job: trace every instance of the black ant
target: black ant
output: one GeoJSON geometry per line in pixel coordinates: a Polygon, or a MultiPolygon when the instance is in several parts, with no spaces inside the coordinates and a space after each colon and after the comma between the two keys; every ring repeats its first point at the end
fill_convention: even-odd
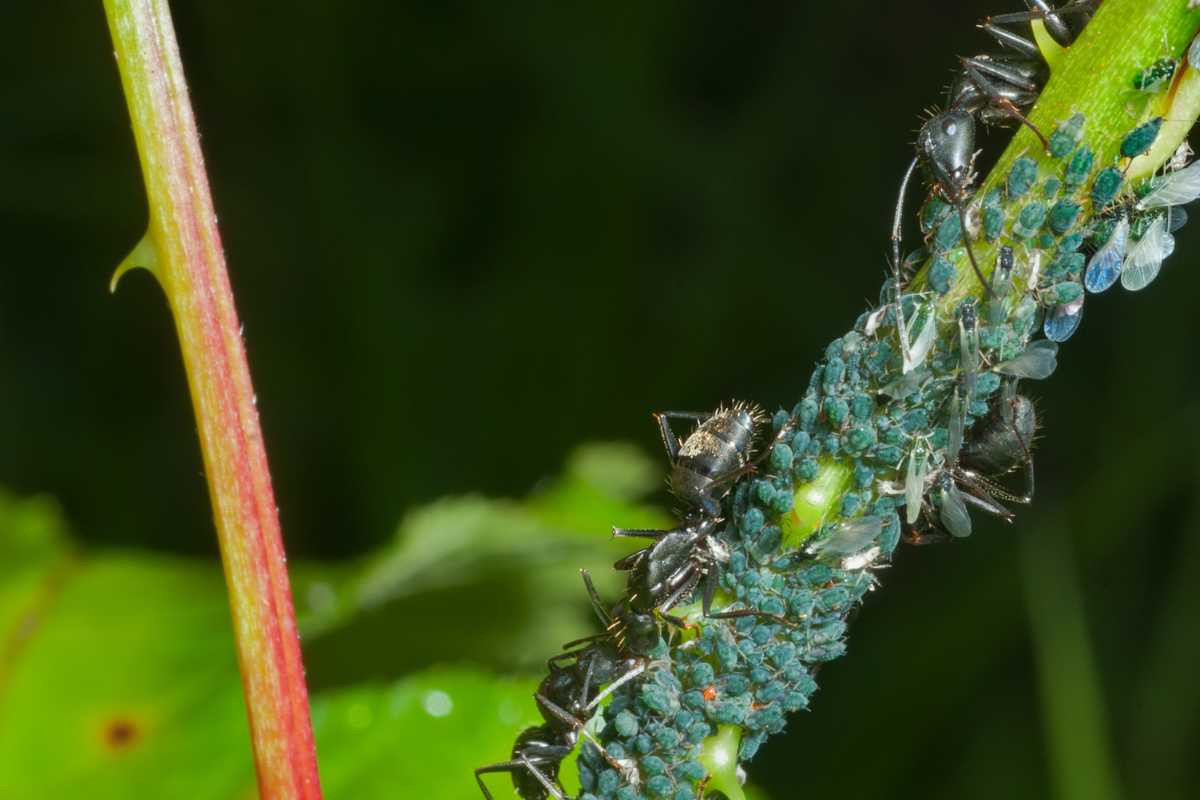
{"type": "MultiPolygon", "coordinates": [[[[987,415],[976,423],[956,454],[948,451],[946,464],[936,482],[940,512],[936,526],[955,538],[970,536],[972,526],[966,503],[974,506],[1011,523],[1016,515],[1003,503],[1029,504],[1033,499],[1035,480],[1031,449],[1038,423],[1036,408],[1031,400],[1023,395],[1014,394],[1010,397],[998,397],[987,415]],[[997,479],[1022,468],[1025,474],[1025,489],[1019,493],[1001,485],[997,479]]],[[[942,540],[946,537],[911,531],[906,539],[914,545],[942,540]]]]}
{"type": "MultiPolygon", "coordinates": [[[[526,728],[516,739],[509,760],[481,766],[474,771],[477,783],[486,800],[494,800],[482,778],[483,774],[505,772],[510,773],[515,790],[524,800],[566,800],[566,795],[558,781],[560,763],[574,750],[580,736],[585,736],[585,721],[604,698],[616,688],[642,672],[646,668],[635,659],[622,659],[607,642],[600,642],[556,656],[547,661],[549,673],[539,686],[534,696],[543,718],[543,724],[526,728]],[[606,684],[608,688],[601,692],[598,688],[606,684]]],[[[630,777],[630,766],[605,755],[616,769],[630,777]]]]}
{"type": "Polygon", "coordinates": [[[1025,0],[1029,10],[988,17],[978,26],[1014,54],[985,54],[960,58],[961,69],[949,89],[946,109],[931,116],[918,131],[915,154],[902,179],[892,227],[892,263],[898,294],[904,200],[914,172],[921,165],[934,196],[956,207],[969,260],[986,294],[992,292],[980,269],[969,240],[966,205],[971,196],[976,176],[974,169],[976,119],[988,125],[1005,125],[1015,121],[1031,128],[1046,147],[1046,137],[1025,117],[1038,98],[1050,71],[1037,43],[1000,26],[1040,19],[1056,42],[1065,47],[1074,42],[1102,0],[1079,0],[1057,9],[1045,0],[1025,0]]]}

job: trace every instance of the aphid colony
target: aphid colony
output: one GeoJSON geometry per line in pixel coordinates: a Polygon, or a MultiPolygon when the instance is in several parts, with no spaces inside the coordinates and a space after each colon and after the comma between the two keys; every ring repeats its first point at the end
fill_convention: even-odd
{"type": "MultiPolygon", "coordinates": [[[[615,565],[628,573],[625,596],[608,605],[584,575],[586,589],[603,630],[553,656],[534,698],[544,722],[519,734],[509,759],[476,769],[478,788],[491,799],[484,775],[506,772],[522,799],[566,798],[559,769],[578,747],[579,800],[691,799],[720,792],[730,776],[718,774],[709,749],[734,735],[739,774],[767,737],[784,729],[787,714],[807,707],[819,666],[844,654],[846,622],[902,539],[916,544],[970,535],[972,507],[1011,521],[1010,505],[1032,500],[1037,413],[1019,382],[1047,378],[1055,369],[1058,346],[1079,328],[1085,294],[1105,291],[1117,281],[1134,292],[1154,281],[1185,217],[1179,206],[1200,197],[1200,164],[1190,164],[1185,144],[1160,175],[1128,186],[1127,164],[1152,147],[1162,127],[1161,117],[1131,127],[1114,162],[1102,164],[1085,142],[1087,119],[1074,113],[1045,137],[1045,157],[1013,160],[1003,184],[979,198],[974,190],[974,124],[1023,123],[1049,72],[1036,45],[1002,26],[1037,18],[1062,47],[1074,41],[1100,2],[1076,2],[1057,9],[1042,0],[1026,0],[1030,11],[993,17],[980,26],[1013,53],[964,58],[946,110],[924,123],[902,190],[893,232],[894,270],[875,309],[863,314],[850,332],[828,345],[799,404],[770,418],[753,405],[735,403],[705,414],[666,412],[655,414],[670,463],[670,487],[686,509],[671,531],[614,529],[614,535],[646,539],[649,543],[615,565]],[[903,194],[918,165],[929,182],[929,195],[918,216],[925,245],[900,259],[903,194]],[[840,500],[812,524],[803,489],[831,470],[841,476],[840,500]],[[958,302],[947,319],[938,302],[958,280],[959,264],[970,264],[983,296],[958,302]],[[988,276],[977,260],[972,244],[995,256],[988,276]],[[671,424],[681,419],[696,425],[681,442],[671,424]]],[[[1164,91],[1190,60],[1162,59],[1130,79],[1136,92],[1164,91]]]]}

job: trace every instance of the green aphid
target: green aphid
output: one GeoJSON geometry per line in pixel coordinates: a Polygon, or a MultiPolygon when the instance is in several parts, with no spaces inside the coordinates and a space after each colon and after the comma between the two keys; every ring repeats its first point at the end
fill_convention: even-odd
{"type": "Polygon", "coordinates": [[[614,723],[616,731],[623,737],[633,737],[638,733],[639,727],[638,721],[636,716],[627,710],[622,710],[615,718],[614,723]]]}
{"type": "Polygon", "coordinates": [[[929,427],[929,414],[924,408],[918,408],[910,411],[905,414],[903,420],[903,426],[904,430],[911,434],[925,429],[929,427]]]}
{"type": "Polygon", "coordinates": [[[1138,91],[1149,92],[1156,92],[1169,82],[1174,75],[1179,63],[1175,58],[1166,57],[1155,62],[1137,73],[1132,82],[1133,88],[1138,91]]]}
{"type": "Polygon", "coordinates": [[[1057,177],[1049,177],[1043,182],[1042,189],[1043,197],[1047,199],[1053,199],[1060,191],[1062,187],[1062,183],[1057,177]]]}
{"type": "Polygon", "coordinates": [[[854,418],[859,420],[863,420],[870,416],[874,408],[874,401],[872,397],[866,394],[857,394],[851,401],[851,413],[854,418]]]}
{"type": "Polygon", "coordinates": [[[1072,151],[1082,136],[1085,119],[1083,114],[1077,113],[1059,126],[1049,139],[1049,150],[1051,155],[1057,158],[1062,158],[1072,151]]]}
{"type": "Polygon", "coordinates": [[[1164,121],[1164,117],[1157,117],[1132,130],[1122,142],[1120,152],[1123,158],[1134,158],[1148,151],[1156,140],[1164,121]]]}
{"type": "Polygon", "coordinates": [[[1038,179],[1038,166],[1036,161],[1029,157],[1023,156],[1014,161],[1007,180],[1007,191],[1010,199],[1017,199],[1029,192],[1038,179]]]}
{"type": "Polygon", "coordinates": [[[860,489],[865,489],[873,484],[874,480],[874,471],[860,463],[855,466],[853,474],[853,479],[856,487],[860,489]]]}
{"type": "Polygon", "coordinates": [[[1055,234],[1061,236],[1073,227],[1078,218],[1082,208],[1075,200],[1064,199],[1059,201],[1050,209],[1048,220],[1048,225],[1055,234]]]}
{"type": "Polygon", "coordinates": [[[798,482],[803,483],[811,482],[817,476],[819,469],[817,459],[810,457],[799,460],[793,465],[793,472],[798,482]]]}
{"type": "Polygon", "coordinates": [[[1074,281],[1066,281],[1054,285],[1043,291],[1042,298],[1046,305],[1065,305],[1079,299],[1084,293],[1083,285],[1074,281]]]}
{"type": "Polygon", "coordinates": [[[1145,214],[1133,215],[1130,225],[1130,239],[1135,242],[1141,239],[1144,234],[1157,219],[1163,215],[1160,214],[1143,213],[1145,214]]]}
{"type": "Polygon", "coordinates": [[[1077,251],[1086,237],[1085,231],[1076,231],[1076,232],[1063,237],[1059,242],[1058,252],[1061,254],[1070,253],[1077,251]]]}
{"type": "Polygon", "coordinates": [[[990,242],[996,241],[1002,232],[1005,219],[1002,209],[998,207],[989,207],[983,209],[983,232],[986,239],[990,242]]]}
{"type": "Polygon", "coordinates": [[[1074,192],[1085,183],[1094,163],[1094,154],[1086,145],[1077,151],[1068,164],[1064,174],[1064,185],[1067,191],[1074,192]]]}
{"type": "Polygon", "coordinates": [[[1001,381],[1001,376],[993,372],[986,372],[977,377],[975,390],[974,394],[975,398],[981,398],[986,399],[999,389],[1001,381]]]}
{"type": "Polygon", "coordinates": [[[824,368],[823,381],[824,390],[828,393],[840,386],[845,377],[846,363],[839,358],[831,358],[826,364],[824,368]]]}
{"type": "MultiPolygon", "coordinates": [[[[1038,305],[1029,295],[1025,295],[1014,310],[1010,319],[1013,329],[1021,336],[1031,334],[1039,309],[1038,305]]],[[[1005,356],[1006,359],[1011,356],[1005,356]]]]}
{"type": "Polygon", "coordinates": [[[1021,211],[1013,225],[1013,235],[1019,238],[1028,239],[1035,235],[1046,219],[1047,210],[1045,204],[1039,201],[1035,201],[1026,205],[1021,211]]]}
{"type": "Polygon", "coordinates": [[[873,428],[869,427],[856,427],[849,430],[843,440],[843,445],[846,451],[853,455],[858,455],[863,453],[875,444],[876,438],[873,428]]]}
{"type": "Polygon", "coordinates": [[[674,784],[670,779],[664,775],[660,775],[649,778],[645,783],[645,787],[653,796],[661,798],[669,798],[674,789],[674,784]]]}
{"type": "Polygon", "coordinates": [[[1076,277],[1082,272],[1085,262],[1085,257],[1082,253],[1072,252],[1062,254],[1053,260],[1046,268],[1043,274],[1044,279],[1052,282],[1061,281],[1069,276],[1076,277]]]}
{"type": "Polygon", "coordinates": [[[1044,250],[1053,249],[1055,242],[1054,234],[1048,231],[1044,231],[1037,237],[1037,248],[1044,250]]]}
{"type": "Polygon", "coordinates": [[[862,348],[864,340],[863,336],[856,331],[850,331],[843,336],[841,340],[842,344],[842,355],[848,358],[860,352],[862,348]]]}
{"type": "Polygon", "coordinates": [[[1003,334],[1001,329],[989,326],[980,330],[980,344],[981,348],[990,350],[998,348],[1001,343],[1003,334]]]}
{"type": "Polygon", "coordinates": [[[817,418],[819,409],[817,401],[814,397],[810,397],[806,396],[794,409],[793,414],[796,417],[798,425],[803,429],[810,429],[817,418]]]}
{"type": "Polygon", "coordinates": [[[1111,203],[1120,190],[1123,180],[1123,176],[1120,170],[1114,167],[1109,167],[1100,171],[1096,176],[1092,184],[1091,199],[1094,210],[1102,209],[1111,203]]]}
{"type": "Polygon", "coordinates": [[[928,275],[928,285],[941,295],[947,294],[956,275],[956,269],[950,261],[941,256],[937,256],[931,265],[928,275]]]}
{"type": "Polygon", "coordinates": [[[793,459],[793,453],[791,449],[787,444],[781,442],[774,445],[771,450],[769,458],[769,466],[772,472],[778,473],[790,469],[793,459]]]}
{"type": "Polygon", "coordinates": [[[1101,247],[1107,242],[1116,226],[1118,219],[1117,217],[1110,217],[1106,219],[1094,220],[1089,227],[1088,243],[1095,248],[1101,247]]]}
{"type": "Polygon", "coordinates": [[[876,448],[874,453],[870,454],[885,464],[896,464],[900,463],[900,459],[904,457],[904,450],[892,445],[884,445],[876,448]]]}
{"type": "Polygon", "coordinates": [[[922,232],[928,234],[938,227],[954,211],[953,206],[935,197],[930,197],[921,210],[919,219],[922,232]]]}
{"type": "Polygon", "coordinates": [[[961,221],[957,215],[953,215],[945,217],[939,225],[933,238],[934,251],[946,251],[956,246],[962,238],[962,230],[961,221]]]}

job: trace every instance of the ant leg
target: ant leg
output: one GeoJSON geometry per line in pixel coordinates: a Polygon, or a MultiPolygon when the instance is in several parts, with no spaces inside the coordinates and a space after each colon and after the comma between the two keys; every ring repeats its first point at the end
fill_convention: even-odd
{"type": "Polygon", "coordinates": [[[606,698],[619,688],[640,675],[646,670],[646,663],[639,663],[639,664],[611,683],[601,692],[586,706],[585,711],[590,711],[598,706],[606,698]]]}
{"type": "Polygon", "coordinates": [[[1056,9],[1043,0],[1026,0],[1026,4],[1030,11],[1005,13],[989,17],[985,21],[1000,25],[1043,20],[1047,30],[1060,46],[1069,47],[1073,42],[1073,34],[1061,19],[1062,15],[1089,15],[1095,12],[1097,4],[1094,0],[1078,0],[1056,9]]]}
{"type": "MultiPolygon", "coordinates": [[[[568,650],[584,644],[590,644],[610,637],[612,624],[609,627],[605,632],[569,641],[563,645],[564,650],[568,650]]],[[[551,661],[556,661],[576,655],[578,651],[569,651],[552,657],[551,661]]]]}
{"type": "Polygon", "coordinates": [[[903,540],[907,545],[922,546],[934,544],[941,544],[952,541],[952,537],[948,534],[939,531],[929,532],[921,532],[912,527],[905,531],[903,536],[903,540]]]}
{"type": "Polygon", "coordinates": [[[1002,111],[1029,128],[1039,139],[1044,149],[1048,148],[1048,140],[1038,127],[1033,124],[1010,98],[1005,95],[1002,89],[986,76],[985,72],[1018,88],[1030,92],[1037,92],[1037,85],[1029,82],[1017,72],[1006,69],[1001,65],[993,63],[989,64],[978,59],[968,58],[959,58],[965,73],[975,86],[988,97],[989,101],[1002,111]]]}
{"type": "MultiPolygon", "coordinates": [[[[587,731],[584,722],[556,704],[540,692],[536,692],[534,696],[539,705],[562,723],[578,734],[583,736],[595,746],[608,763],[620,772],[624,771],[622,765],[608,753],[604,746],[587,731]]],[[[591,710],[590,704],[587,709],[591,710]]]]}
{"type": "MultiPolygon", "coordinates": [[[[672,624],[679,624],[682,628],[688,625],[681,618],[668,614],[668,610],[674,607],[685,597],[694,591],[700,580],[699,567],[693,563],[688,566],[684,572],[679,573],[678,579],[682,581],[671,593],[667,598],[657,605],[655,610],[665,619],[669,617],[672,624]]],[[[673,575],[671,583],[675,580],[673,575]]]]}
{"type": "Polygon", "coordinates": [[[960,468],[955,471],[955,479],[965,491],[959,492],[963,500],[986,512],[999,517],[1005,521],[1011,523],[1015,520],[1015,514],[992,496],[992,487],[979,476],[969,471],[960,468]]]}
{"type": "Polygon", "coordinates": [[[799,625],[783,616],[753,609],[734,609],[736,610],[716,612],[707,615],[711,618],[716,619],[731,619],[747,617],[753,617],[768,620],[785,626],[791,628],[797,628],[799,625]]]}
{"type": "Polygon", "coordinates": [[[900,254],[901,250],[903,217],[904,204],[909,185],[919,163],[919,159],[915,156],[910,163],[903,176],[895,209],[891,235],[893,276],[896,282],[895,290],[898,296],[901,292],[899,271],[901,262],[900,254]]]}
{"type": "MultiPolygon", "coordinates": [[[[1033,501],[1035,486],[1035,479],[1034,460],[1028,444],[1015,425],[1015,419],[1008,422],[1011,430],[1021,447],[1025,460],[1026,483],[1025,494],[1018,496],[1008,493],[1008,498],[1013,502],[1024,504],[1029,504],[1033,501]]],[[[1015,405],[1015,400],[1011,402],[1015,405]]]]}
{"type": "Polygon", "coordinates": [[[716,581],[704,581],[704,594],[700,604],[705,616],[710,619],[737,619],[743,616],[755,616],[759,619],[766,619],[790,627],[798,627],[796,623],[784,616],[750,608],[738,608],[724,612],[713,612],[713,597],[716,593],[716,581]]]}
{"type": "Polygon", "coordinates": [[[1027,57],[1039,60],[1043,58],[1040,51],[1035,42],[999,26],[996,17],[988,17],[976,26],[994,38],[1001,46],[1008,47],[1027,57]]]}
{"type": "Polygon", "coordinates": [[[626,529],[613,526],[612,531],[612,537],[637,538],[648,538],[656,541],[675,531],[649,529],[626,529]]]}
{"type": "Polygon", "coordinates": [[[659,616],[665,621],[671,625],[681,630],[685,630],[690,626],[684,618],[665,612],[660,612],[659,616]]]}
{"type": "Polygon", "coordinates": [[[611,614],[604,604],[597,591],[591,578],[590,572],[585,569],[581,569],[581,576],[583,581],[593,609],[599,619],[602,626],[606,626],[612,623],[612,618],[611,614]]]}
{"type": "Polygon", "coordinates": [[[625,571],[634,569],[648,554],[652,546],[647,546],[632,553],[614,562],[614,569],[625,571]]]}
{"type": "Polygon", "coordinates": [[[990,57],[977,57],[960,57],[960,61],[965,67],[970,66],[972,79],[977,79],[977,73],[993,78],[1036,95],[1040,88],[1037,82],[1010,64],[990,57]]]}
{"type": "Polygon", "coordinates": [[[660,411],[653,414],[659,426],[662,440],[671,462],[676,460],[680,447],[679,441],[670,426],[670,421],[674,419],[681,419],[692,420],[700,423],[711,417],[711,413],[672,411],[660,411]]]}
{"type": "Polygon", "coordinates": [[[516,766],[517,762],[498,762],[498,763],[477,768],[474,770],[475,778],[485,800],[494,800],[493,796],[487,788],[481,775],[485,774],[506,771],[511,772],[512,768],[516,766]],[[503,768],[508,766],[508,770],[503,768]]]}
{"type": "Polygon", "coordinates": [[[891,234],[893,291],[895,296],[895,314],[897,330],[901,344],[907,343],[908,339],[902,304],[903,290],[900,271],[901,267],[901,250],[904,204],[909,185],[919,163],[919,157],[914,157],[905,172],[900,187],[895,209],[891,234]]]}
{"type": "Polygon", "coordinates": [[[522,768],[526,770],[548,790],[558,800],[566,800],[560,789],[552,784],[537,768],[537,764],[563,758],[570,754],[571,748],[560,748],[549,747],[539,749],[544,751],[533,759],[524,753],[518,758],[507,761],[494,763],[476,768],[474,772],[477,783],[486,800],[494,800],[493,796],[484,783],[482,775],[486,774],[503,773],[511,774],[522,768]],[[549,750],[555,751],[552,755],[549,750]],[[562,751],[560,756],[557,751],[562,751]]]}
{"type": "MultiPolygon", "coordinates": [[[[555,800],[568,800],[565,794],[559,786],[548,778],[540,771],[532,760],[528,756],[523,754],[518,760],[555,800]]],[[[566,754],[570,753],[569,747],[566,754]]],[[[567,757],[564,754],[562,758],[567,757]]]]}
{"type": "Polygon", "coordinates": [[[972,267],[984,291],[986,297],[991,298],[994,294],[993,290],[983,274],[975,256],[971,245],[965,206],[961,201],[955,204],[960,219],[960,223],[962,230],[962,240],[967,252],[972,267]]]}

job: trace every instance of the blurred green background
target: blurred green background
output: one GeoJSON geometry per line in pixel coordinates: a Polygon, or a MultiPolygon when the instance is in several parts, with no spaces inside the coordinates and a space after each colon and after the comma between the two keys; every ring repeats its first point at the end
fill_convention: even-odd
{"type": "MultiPolygon", "coordinates": [[[[312,2],[273,7],[176,1],[174,11],[251,361],[297,592],[329,796],[474,797],[467,765],[498,759],[532,708],[526,680],[561,641],[592,630],[574,568],[602,569],[622,549],[606,541],[606,525],[650,523],[669,505],[651,409],[708,408],[731,396],[791,407],[825,343],[845,330],[878,293],[896,187],[921,109],[939,102],[955,56],[990,49],[973,22],[1005,8],[982,2],[561,4],[312,2]],[[455,714],[487,713],[495,729],[438,762],[420,749],[435,715],[414,712],[437,684],[461,691],[455,714]],[[385,726],[358,723],[383,706],[394,712],[385,726]],[[597,440],[628,445],[575,450],[597,440]]],[[[0,302],[0,484],[9,490],[0,522],[7,559],[0,618],[15,632],[33,618],[47,635],[13,634],[0,652],[0,796],[139,796],[221,797],[248,782],[246,756],[229,732],[240,727],[207,495],[172,324],[153,279],[134,272],[110,298],[107,278],[146,223],[141,179],[100,3],[13,5],[0,58],[0,230],[7,253],[0,302]],[[102,736],[130,708],[146,708],[143,762],[102,736]],[[72,734],[92,742],[101,754],[68,769],[51,754],[72,734]],[[60,696],[88,658],[117,677],[60,696]],[[183,776],[174,788],[153,783],[168,763],[183,776]],[[171,645],[195,624],[205,633],[182,650],[171,645]],[[204,795],[188,769],[216,779],[204,795]]],[[[852,628],[849,656],[823,670],[815,704],[755,758],[750,776],[771,797],[1195,797],[1198,793],[1200,566],[1196,341],[1200,222],[1181,231],[1177,253],[1148,292],[1095,297],[1053,380],[1034,388],[1046,425],[1037,453],[1038,503],[1011,528],[980,519],[974,539],[957,546],[902,550],[852,628]]]]}

